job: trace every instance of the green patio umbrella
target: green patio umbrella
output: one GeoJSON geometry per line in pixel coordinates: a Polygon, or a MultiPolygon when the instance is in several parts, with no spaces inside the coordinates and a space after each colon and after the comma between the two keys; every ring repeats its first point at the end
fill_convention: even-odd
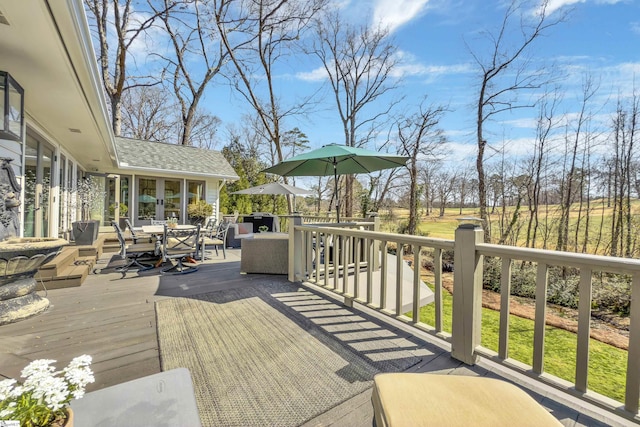
{"type": "Polygon", "coordinates": [[[336,144],[330,144],[309,152],[298,155],[266,169],[262,172],[272,173],[284,176],[334,176],[336,200],[337,219],[340,223],[340,211],[338,192],[338,175],[349,174],[367,173],[404,166],[410,157],[387,154],[365,149],[336,144]]]}

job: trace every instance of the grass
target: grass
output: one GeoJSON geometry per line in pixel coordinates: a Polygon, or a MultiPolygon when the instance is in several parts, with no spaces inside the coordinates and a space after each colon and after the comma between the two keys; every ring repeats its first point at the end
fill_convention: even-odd
{"type": "MultiPolygon", "coordinates": [[[[479,217],[479,208],[462,208],[445,208],[444,216],[440,217],[436,208],[430,217],[423,216],[418,225],[418,234],[435,238],[454,239],[455,230],[459,224],[457,219],[463,217],[479,217]]],[[[597,251],[600,255],[606,255],[605,251],[611,239],[611,225],[613,208],[606,207],[606,200],[598,199],[591,201],[590,209],[588,253],[596,252],[595,243],[602,224],[602,239],[597,251]]],[[[540,206],[540,231],[546,228],[547,222],[551,230],[547,243],[549,248],[554,249],[557,239],[557,223],[559,219],[560,209],[558,205],[540,206]],[[545,219],[545,211],[549,212],[545,219]]],[[[400,223],[407,220],[409,213],[407,208],[394,208],[380,212],[384,231],[395,231],[400,223]]],[[[528,215],[527,208],[523,206],[518,224],[515,229],[519,230],[516,244],[522,247],[525,243],[528,215]]],[[[575,243],[571,240],[574,236],[578,213],[580,209],[579,204],[573,204],[569,212],[569,251],[574,250],[575,243]]],[[[497,241],[498,225],[500,210],[496,210],[491,216],[494,242],[497,241]]],[[[578,249],[581,248],[585,225],[584,217],[585,213],[583,205],[582,219],[579,236],[578,249]]],[[[631,205],[632,212],[636,217],[640,212],[640,200],[632,200],[631,205]]],[[[510,206],[506,210],[507,221],[511,218],[514,208],[510,206]]],[[[537,241],[538,245],[542,245],[542,237],[539,233],[537,241]]],[[[634,225],[633,231],[634,235],[638,225],[634,225]]]]}
{"type": "MultiPolygon", "coordinates": [[[[626,379],[626,371],[627,351],[619,349],[591,338],[590,345],[588,376],[588,386],[591,390],[624,403],[624,394],[626,379]]],[[[577,335],[573,333],[562,329],[546,326],[544,371],[548,373],[573,383],[575,379],[577,335]]],[[[509,357],[532,366],[533,351],[534,321],[510,314],[509,341],[509,357]]],[[[481,345],[494,351],[498,352],[500,312],[483,307],[482,319],[481,345]]],[[[451,333],[452,305],[453,297],[447,291],[443,291],[443,327],[445,331],[451,333]]],[[[430,325],[435,325],[435,308],[432,303],[420,309],[420,321],[430,325]]],[[[432,290],[434,286],[427,284],[432,290]]]]}

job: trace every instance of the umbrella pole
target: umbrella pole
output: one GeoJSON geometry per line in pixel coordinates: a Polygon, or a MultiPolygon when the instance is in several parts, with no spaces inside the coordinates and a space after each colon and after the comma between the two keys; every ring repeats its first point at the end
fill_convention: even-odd
{"type": "Polygon", "coordinates": [[[334,172],[334,189],[336,200],[337,221],[339,224],[340,220],[340,206],[339,189],[337,173],[337,163],[335,157],[333,162],[334,172]]]}

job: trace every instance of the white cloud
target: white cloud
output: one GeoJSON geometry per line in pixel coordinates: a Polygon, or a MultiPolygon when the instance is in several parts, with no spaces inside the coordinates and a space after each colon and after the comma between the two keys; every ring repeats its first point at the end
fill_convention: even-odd
{"type": "Polygon", "coordinates": [[[386,27],[391,33],[403,25],[420,16],[429,2],[429,0],[377,0],[374,5],[373,12],[373,22],[374,26],[379,24],[383,27],[386,27]]]}
{"type": "MultiPolygon", "coordinates": [[[[587,0],[550,0],[547,6],[546,12],[548,16],[557,10],[558,10],[564,7],[580,3],[587,3],[587,0]]],[[[592,2],[598,5],[613,5],[621,2],[626,0],[596,0],[592,2]]]]}
{"type": "Polygon", "coordinates": [[[474,71],[472,67],[468,64],[438,65],[426,65],[418,62],[416,56],[406,51],[399,50],[395,54],[397,63],[390,73],[391,77],[399,78],[409,76],[424,76],[435,77],[443,75],[470,73],[474,71]]]}
{"type": "Polygon", "coordinates": [[[322,81],[327,79],[327,73],[324,67],[320,67],[308,72],[299,72],[295,74],[295,77],[303,81],[312,82],[322,81]]]}
{"type": "Polygon", "coordinates": [[[585,0],[550,0],[548,4],[546,9],[546,13],[547,15],[551,15],[555,11],[567,6],[579,3],[584,3],[587,1],[585,0]]]}

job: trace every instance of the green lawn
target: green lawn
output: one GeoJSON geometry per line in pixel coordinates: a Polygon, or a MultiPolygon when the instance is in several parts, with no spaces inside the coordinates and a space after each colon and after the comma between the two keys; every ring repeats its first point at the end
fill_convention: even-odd
{"type": "MultiPolygon", "coordinates": [[[[624,403],[624,394],[626,378],[626,367],[627,351],[590,339],[590,356],[588,377],[589,389],[624,403]]],[[[577,338],[575,334],[562,329],[546,326],[544,371],[550,374],[571,382],[575,381],[575,365],[577,338]]],[[[510,315],[509,357],[530,365],[532,364],[533,350],[534,321],[516,316],[510,315]]],[[[497,352],[498,348],[500,312],[483,308],[482,319],[482,333],[481,342],[482,346],[497,352]]],[[[443,326],[445,331],[451,333],[452,297],[447,291],[443,291],[443,326]]],[[[435,306],[431,304],[422,308],[420,312],[420,321],[430,325],[435,325],[435,306]]],[[[428,287],[433,288],[430,283],[428,287]]]]}

